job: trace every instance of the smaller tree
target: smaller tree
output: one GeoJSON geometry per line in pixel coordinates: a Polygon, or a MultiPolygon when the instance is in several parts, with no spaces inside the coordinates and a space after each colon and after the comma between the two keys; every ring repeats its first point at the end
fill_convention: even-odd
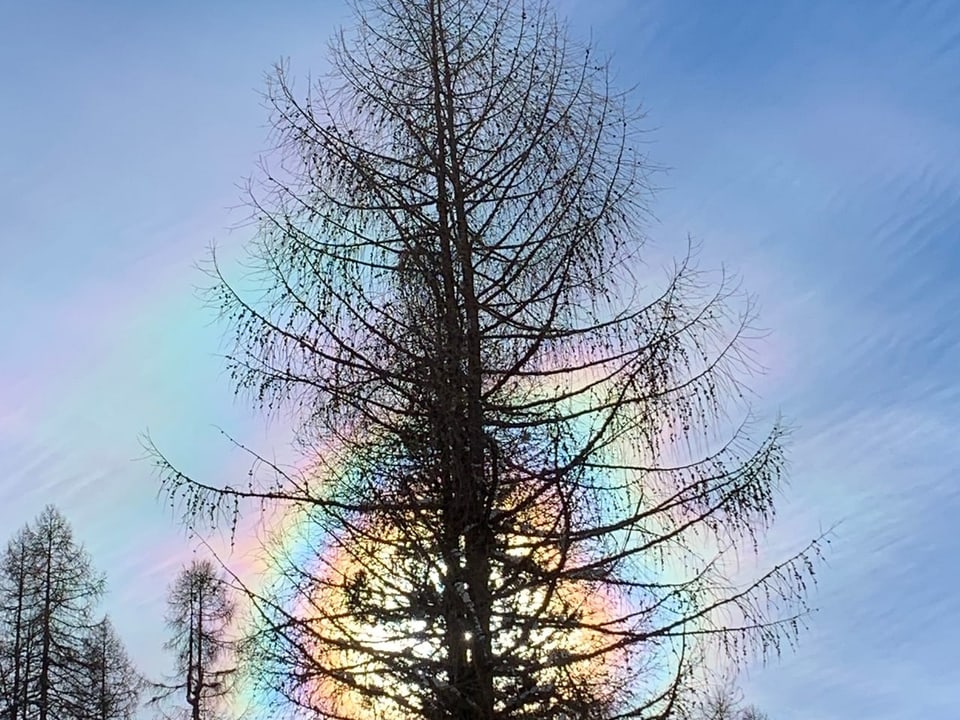
{"type": "Polygon", "coordinates": [[[133,717],[138,707],[143,684],[142,678],[133,665],[109,618],[105,617],[91,629],[85,642],[84,661],[87,682],[82,692],[87,698],[85,716],[95,720],[128,720],[133,717]]]}
{"type": "Polygon", "coordinates": [[[229,638],[229,628],[235,613],[235,604],[230,596],[229,588],[210,560],[196,560],[180,571],[169,591],[167,622],[171,635],[164,647],[174,653],[175,669],[171,682],[154,684],[160,693],[152,699],[152,703],[160,703],[181,695],[186,707],[181,707],[179,714],[191,720],[207,720],[220,706],[230,689],[235,670],[230,664],[232,644],[229,638]]]}
{"type": "Polygon", "coordinates": [[[682,720],[768,720],[768,716],[753,705],[745,705],[742,691],[736,685],[732,680],[728,679],[712,687],[694,703],[690,711],[680,713],[682,720]]]}

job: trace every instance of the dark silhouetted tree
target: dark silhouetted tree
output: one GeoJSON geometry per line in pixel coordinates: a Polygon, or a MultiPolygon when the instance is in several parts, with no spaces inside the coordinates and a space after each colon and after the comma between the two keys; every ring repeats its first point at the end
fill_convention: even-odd
{"type": "Polygon", "coordinates": [[[767,720],[767,715],[759,710],[755,705],[745,705],[742,692],[732,680],[728,678],[712,687],[695,701],[683,716],[684,720],[767,720]]]}
{"type": "Polygon", "coordinates": [[[97,621],[93,616],[104,589],[104,578],[94,570],[87,552],[75,540],[69,523],[57,509],[48,505],[33,523],[24,527],[8,542],[0,567],[0,672],[6,717],[15,720],[130,718],[138,700],[139,682],[119,640],[106,620],[97,621]]]}
{"type": "Polygon", "coordinates": [[[224,486],[195,479],[158,455],[164,490],[184,503],[188,523],[235,522],[244,499],[296,514],[301,533],[269,549],[283,581],[250,595],[258,626],[247,645],[260,688],[323,718],[454,718],[458,720],[662,717],[678,714],[706,651],[719,648],[736,660],[753,647],[769,652],[797,633],[814,547],[745,581],[731,577],[732,562],[770,523],[784,462],[781,425],[752,439],[741,384],[751,369],[752,304],[723,278],[699,270],[691,253],[658,285],[642,261],[647,175],[635,113],[593,48],[568,40],[564,27],[540,0],[373,0],[358,7],[356,33],[336,36],[330,75],[301,96],[283,66],[268,87],[276,147],[251,190],[257,232],[250,256],[253,286],[232,283],[215,263],[211,299],[233,329],[232,378],[264,410],[292,412],[309,468],[294,471],[255,454],[251,477],[224,486]]]}
{"type": "Polygon", "coordinates": [[[91,629],[85,640],[83,660],[85,666],[84,685],[79,689],[86,710],[82,716],[91,720],[129,720],[135,716],[144,684],[143,680],[134,666],[108,618],[104,618],[91,629]]]}
{"type": "Polygon", "coordinates": [[[217,716],[222,702],[230,689],[234,668],[226,666],[232,659],[231,643],[228,634],[234,613],[234,604],[227,586],[210,560],[196,560],[179,573],[169,591],[167,622],[171,635],[165,646],[174,655],[175,669],[172,682],[155,685],[160,692],[153,700],[157,703],[180,698],[184,704],[181,715],[192,720],[207,720],[217,716]]]}
{"type": "Polygon", "coordinates": [[[31,528],[33,537],[32,552],[36,585],[34,591],[36,629],[33,635],[38,645],[36,667],[36,717],[41,720],[51,717],[80,717],[85,713],[76,689],[84,684],[83,643],[94,623],[92,614],[104,591],[105,579],[94,572],[90,559],[83,547],[75,542],[68,522],[56,508],[48,505],[31,528]]]}
{"type": "Polygon", "coordinates": [[[30,549],[33,537],[29,528],[24,527],[10,540],[5,550],[0,568],[0,624],[0,688],[3,694],[4,717],[14,720],[21,720],[26,717],[30,694],[35,645],[33,641],[35,609],[34,585],[36,574],[30,549]]]}

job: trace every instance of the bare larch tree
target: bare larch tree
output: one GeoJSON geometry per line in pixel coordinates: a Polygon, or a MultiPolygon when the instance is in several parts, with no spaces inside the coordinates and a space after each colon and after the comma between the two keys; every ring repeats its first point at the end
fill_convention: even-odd
{"type": "Polygon", "coordinates": [[[33,522],[23,527],[10,539],[0,560],[0,694],[3,717],[13,720],[88,720],[123,720],[131,716],[138,703],[140,680],[107,619],[97,620],[94,613],[105,588],[104,576],[95,571],[88,553],[75,539],[69,523],[56,507],[47,506],[33,522]]]}
{"type": "Polygon", "coordinates": [[[130,659],[122,642],[108,617],[104,617],[94,625],[85,640],[83,658],[84,670],[84,682],[80,690],[83,708],[81,717],[90,720],[132,720],[140,706],[140,695],[144,685],[144,681],[130,659]]]}
{"type": "Polygon", "coordinates": [[[706,689],[700,696],[697,701],[689,703],[681,716],[681,720],[768,720],[768,716],[754,705],[746,704],[742,690],[736,685],[733,677],[726,677],[706,689]]]}
{"type": "Polygon", "coordinates": [[[248,641],[260,687],[323,718],[560,719],[673,716],[687,703],[697,669],[707,651],[738,659],[749,649],[773,650],[796,634],[817,545],[749,579],[731,577],[731,561],[769,526],[784,462],[781,425],[751,440],[742,383],[751,371],[751,302],[722,276],[700,271],[691,252],[660,283],[641,263],[649,186],[636,109],[612,85],[607,65],[591,47],[570,40],[563,25],[540,0],[373,0],[356,8],[357,28],[335,37],[329,75],[301,95],[282,65],[267,89],[276,145],[250,189],[257,230],[250,254],[254,286],[232,283],[214,262],[211,298],[233,330],[232,378],[261,408],[292,413],[308,466],[294,471],[255,454],[250,478],[223,485],[194,478],[157,454],[164,489],[183,503],[188,522],[234,522],[244,499],[280,508],[299,517],[299,545],[277,544],[269,551],[283,581],[250,594],[258,628],[248,641]]]}
{"type": "Polygon", "coordinates": [[[36,612],[34,583],[37,571],[35,565],[36,559],[30,551],[33,541],[33,535],[29,528],[23,526],[8,543],[0,565],[0,596],[2,603],[0,610],[0,682],[4,704],[3,716],[12,720],[21,720],[26,717],[32,691],[31,684],[35,659],[35,645],[34,641],[36,612]]]}
{"type": "Polygon", "coordinates": [[[171,633],[165,647],[174,654],[175,670],[170,682],[153,684],[157,693],[150,703],[163,706],[166,701],[171,701],[180,708],[178,714],[190,720],[209,720],[221,716],[223,702],[230,689],[234,670],[232,666],[232,647],[229,632],[235,609],[228,585],[223,581],[217,568],[209,559],[196,560],[180,571],[169,591],[167,623],[171,633]]]}

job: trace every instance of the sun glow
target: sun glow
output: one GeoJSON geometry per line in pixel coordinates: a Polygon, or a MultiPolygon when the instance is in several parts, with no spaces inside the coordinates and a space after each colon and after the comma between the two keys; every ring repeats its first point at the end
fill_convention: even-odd
{"type": "MultiPolygon", "coordinates": [[[[445,628],[434,607],[419,614],[409,599],[418,593],[426,603],[440,600],[441,576],[446,570],[442,563],[423,561],[419,568],[396,544],[400,533],[390,530],[365,547],[339,547],[327,560],[303,609],[309,619],[312,610],[323,610],[315,620],[306,620],[314,640],[308,652],[314,668],[318,670],[307,691],[311,704],[333,715],[354,718],[402,718],[411,709],[422,710],[424,699],[418,695],[427,687],[441,694],[448,679],[434,670],[443,653],[445,628]],[[358,609],[358,594],[364,595],[363,606],[375,605],[379,610],[366,616],[358,609]]],[[[494,604],[491,645],[495,656],[525,657],[544,664],[537,677],[541,689],[559,688],[571,680],[580,686],[609,687],[616,685],[616,666],[609,652],[603,658],[593,656],[610,646],[604,630],[616,617],[606,593],[589,591],[583,582],[562,581],[553,587],[533,587],[514,591],[494,604]],[[504,629],[496,619],[513,617],[522,612],[541,621],[504,629]]],[[[504,559],[490,575],[495,595],[506,588],[511,559],[519,564],[532,557],[526,548],[533,539],[514,536],[504,559]]],[[[478,630],[463,634],[468,648],[476,638],[478,630]]],[[[459,589],[466,604],[466,588],[459,589]]]]}
{"type": "MultiPolygon", "coordinates": [[[[414,517],[352,519],[346,532],[335,532],[308,507],[289,507],[266,534],[267,551],[257,569],[264,579],[258,584],[265,596],[287,597],[285,610],[296,629],[295,641],[282,653],[296,665],[296,685],[283,688],[279,698],[249,696],[249,704],[274,706],[293,696],[303,706],[337,718],[392,720],[430,712],[426,704],[449,688],[444,655],[448,647],[443,590],[451,559],[442,557],[436,545],[438,518],[427,513],[414,517]]],[[[511,520],[498,530],[499,549],[491,553],[490,588],[494,598],[490,623],[492,655],[536,679],[530,694],[564,693],[574,688],[586,697],[612,702],[636,673],[636,662],[650,663],[656,649],[638,659],[621,642],[627,633],[639,630],[634,620],[645,600],[590,576],[590,547],[562,548],[556,539],[563,535],[555,525],[564,514],[555,488],[516,476],[494,512],[511,520]],[[557,581],[534,580],[556,574],[557,581]],[[584,572],[557,572],[584,567],[584,572]]],[[[615,470],[596,480],[608,491],[600,513],[618,516],[642,502],[654,502],[658,490],[615,470]]],[[[349,474],[347,449],[339,446],[320,453],[309,475],[313,489],[330,498],[349,474]]],[[[641,448],[625,434],[616,440],[614,450],[624,461],[637,463],[641,448]]],[[[604,383],[589,387],[593,378],[578,377],[578,385],[589,388],[576,401],[588,408],[606,388],[604,383]]],[[[497,701],[502,704],[518,700],[506,676],[497,701]]],[[[651,565],[651,571],[662,583],[681,569],[651,565]]],[[[480,628],[463,634],[468,663],[480,628]]],[[[665,668],[651,666],[645,680],[655,685],[665,668]]],[[[606,540],[620,544],[637,541],[616,532],[606,540]]],[[[463,603],[469,603],[467,587],[456,587],[463,603]]],[[[547,396],[557,389],[530,388],[547,396]]],[[[658,618],[648,614],[645,624],[658,618]]]]}

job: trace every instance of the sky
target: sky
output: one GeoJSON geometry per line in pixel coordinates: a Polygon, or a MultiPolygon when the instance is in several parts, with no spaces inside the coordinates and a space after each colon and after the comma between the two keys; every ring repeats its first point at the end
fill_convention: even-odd
{"type": "MultiPolygon", "coordinates": [[[[818,609],[798,647],[767,665],[754,664],[744,682],[746,696],[777,720],[957,718],[960,708],[958,535],[960,430],[960,3],[863,1],[557,0],[574,36],[591,38],[610,55],[617,82],[643,101],[650,158],[661,167],[649,234],[659,248],[682,250],[687,233],[702,241],[704,264],[732,268],[759,298],[767,374],[755,380],[757,410],[771,418],[781,411],[793,425],[790,480],[761,561],[779,558],[837,524],[813,600],[818,609]]],[[[152,677],[164,672],[162,613],[166,588],[192,547],[157,495],[157,483],[140,443],[144,432],[194,475],[226,479],[242,468],[217,428],[264,448],[285,444],[283,419],[267,424],[234,398],[220,358],[222,333],[194,291],[205,280],[198,267],[213,240],[233,257],[247,237],[239,187],[268,143],[260,92],[271,64],[285,57],[298,77],[322,73],[328,36],[347,15],[340,0],[130,3],[37,0],[0,4],[0,452],[0,536],[7,537],[52,501],[62,509],[110,583],[105,605],[136,661],[152,677]]]]}

